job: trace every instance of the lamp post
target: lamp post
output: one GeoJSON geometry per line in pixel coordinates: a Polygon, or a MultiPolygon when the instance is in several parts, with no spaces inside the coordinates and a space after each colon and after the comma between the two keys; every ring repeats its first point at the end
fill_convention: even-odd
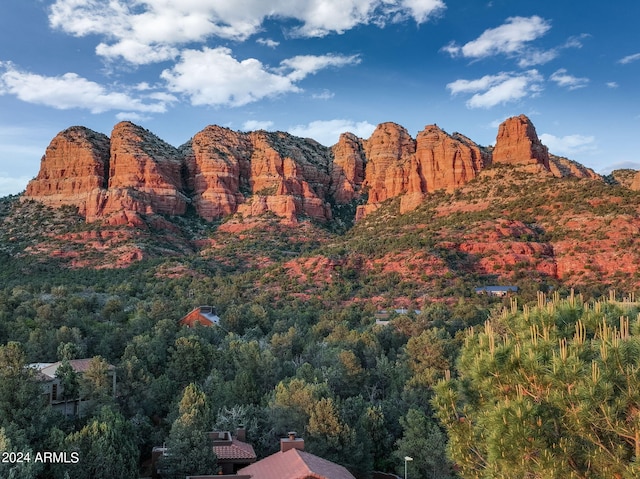
{"type": "Polygon", "coordinates": [[[404,467],[405,465],[404,472],[404,479],[407,479],[407,464],[409,461],[413,461],[413,458],[408,456],[405,456],[404,459],[404,467]]]}

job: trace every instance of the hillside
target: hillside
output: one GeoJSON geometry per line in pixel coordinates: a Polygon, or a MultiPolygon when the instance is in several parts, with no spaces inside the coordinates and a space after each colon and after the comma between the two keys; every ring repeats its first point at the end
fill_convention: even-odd
{"type": "Polygon", "coordinates": [[[639,258],[636,246],[640,224],[640,193],[632,190],[632,174],[622,174],[624,181],[606,181],[582,165],[548,153],[528,118],[521,116],[506,120],[499,128],[495,147],[481,147],[457,132],[451,135],[430,124],[413,140],[405,129],[393,123],[382,123],[367,141],[345,133],[333,148],[283,133],[240,133],[218,127],[207,127],[179,149],[170,146],[146,130],[129,123],[117,124],[110,138],[77,126],[64,131],[53,140],[43,159],[39,175],[30,184],[24,197],[3,200],[0,229],[4,251],[9,257],[67,268],[122,268],[141,261],[172,262],[171,275],[189,274],[195,262],[205,271],[234,273],[263,271],[252,287],[275,294],[307,299],[324,297],[330,289],[342,301],[424,305],[429,301],[470,294],[477,285],[514,283],[526,290],[556,287],[635,289],[640,285],[639,258]]]}

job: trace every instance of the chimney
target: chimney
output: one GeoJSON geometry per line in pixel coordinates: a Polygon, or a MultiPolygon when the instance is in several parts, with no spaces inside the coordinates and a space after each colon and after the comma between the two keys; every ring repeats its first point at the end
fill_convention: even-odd
{"type": "Polygon", "coordinates": [[[239,425],[236,430],[236,432],[235,436],[237,440],[244,442],[246,442],[246,430],[244,426],[245,425],[239,425]]]}
{"type": "Polygon", "coordinates": [[[282,453],[286,452],[291,449],[304,450],[304,439],[297,437],[297,433],[293,431],[288,432],[288,438],[282,438],[280,442],[281,444],[281,451],[282,453]]]}

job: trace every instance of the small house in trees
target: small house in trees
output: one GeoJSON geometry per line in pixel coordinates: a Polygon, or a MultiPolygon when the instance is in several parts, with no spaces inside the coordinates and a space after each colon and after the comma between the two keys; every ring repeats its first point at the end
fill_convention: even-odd
{"type": "Polygon", "coordinates": [[[218,325],[220,320],[214,307],[210,306],[199,306],[180,319],[179,324],[190,328],[195,326],[197,324],[207,327],[214,325],[218,325]]]}
{"type": "MultiPolygon", "coordinates": [[[[236,474],[239,469],[255,462],[257,458],[252,445],[246,442],[246,431],[243,426],[236,430],[235,437],[229,431],[213,431],[207,433],[213,444],[213,451],[217,458],[217,463],[220,470],[220,474],[209,476],[188,476],[194,478],[226,478],[231,477],[235,479],[240,479],[244,477],[249,478],[249,476],[240,476],[236,474]]],[[[167,447],[154,447],[152,451],[152,478],[155,479],[162,476],[157,467],[158,461],[161,456],[168,454],[167,447]]]]}
{"type": "MultiPolygon", "coordinates": [[[[82,397],[79,386],[70,397],[65,389],[63,381],[57,373],[63,361],[52,363],[35,363],[30,365],[30,367],[37,370],[37,377],[41,382],[45,401],[55,410],[67,416],[75,416],[82,415],[82,408],[86,405],[88,400],[82,397]]],[[[73,372],[77,374],[80,381],[88,370],[89,371],[91,364],[93,358],[78,359],[70,360],[68,362],[73,372]]],[[[116,367],[108,363],[107,368],[107,378],[110,383],[111,395],[115,398],[116,392],[116,367]]]]}
{"type": "Polygon", "coordinates": [[[296,432],[291,432],[287,438],[281,439],[280,451],[239,470],[238,474],[249,476],[253,479],[305,479],[309,478],[320,479],[355,479],[353,475],[344,467],[327,460],[304,451],[304,440],[296,436],[296,432]]]}
{"type": "Polygon", "coordinates": [[[506,296],[511,293],[515,293],[519,290],[517,286],[508,285],[510,286],[489,286],[479,287],[475,289],[476,294],[485,294],[493,296],[502,297],[506,296]]]}

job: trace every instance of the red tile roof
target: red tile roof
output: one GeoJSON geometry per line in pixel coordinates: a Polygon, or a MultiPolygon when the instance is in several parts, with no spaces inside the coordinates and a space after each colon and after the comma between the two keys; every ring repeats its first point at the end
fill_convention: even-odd
{"type": "Polygon", "coordinates": [[[252,446],[244,442],[238,440],[234,438],[230,445],[225,445],[213,446],[213,449],[219,459],[225,460],[238,459],[255,460],[257,457],[252,446]]]}
{"type": "Polygon", "coordinates": [[[291,449],[285,452],[278,452],[251,465],[238,470],[238,474],[245,474],[249,475],[254,479],[306,479],[310,478],[319,479],[355,479],[353,475],[344,467],[304,451],[296,449],[291,449]]]}

